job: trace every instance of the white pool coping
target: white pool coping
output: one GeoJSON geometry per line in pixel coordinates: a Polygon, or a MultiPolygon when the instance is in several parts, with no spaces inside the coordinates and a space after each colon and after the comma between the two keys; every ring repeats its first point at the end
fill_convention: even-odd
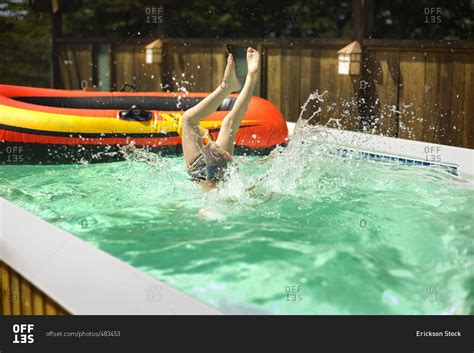
{"type": "MultiPolygon", "coordinates": [[[[474,178],[474,150],[470,149],[431,143],[362,133],[328,128],[321,126],[317,126],[318,138],[322,138],[330,143],[339,146],[365,152],[372,152],[384,154],[390,156],[396,156],[408,158],[415,160],[431,162],[435,164],[455,166],[458,170],[460,177],[468,179],[474,178]]],[[[294,131],[295,127],[295,123],[287,123],[289,130],[290,138],[294,131]]]]}
{"type": "Polygon", "coordinates": [[[195,299],[184,294],[120,260],[102,251],[71,234],[35,216],[6,200],[0,197],[0,259],[10,266],[69,312],[78,315],[212,315],[220,313],[195,299]]]}
{"type": "MultiPolygon", "coordinates": [[[[72,314],[81,315],[172,315],[179,314],[214,315],[220,312],[181,292],[161,282],[147,274],[102,251],[71,234],[37,217],[4,199],[0,198],[0,259],[6,263],[72,314]]],[[[461,177],[474,177],[474,150],[428,143],[318,127],[319,136],[339,146],[360,151],[369,151],[422,160],[426,159],[427,151],[433,151],[439,163],[457,166],[461,177]]],[[[292,122],[288,124],[291,136],[295,126],[292,122]]]]}

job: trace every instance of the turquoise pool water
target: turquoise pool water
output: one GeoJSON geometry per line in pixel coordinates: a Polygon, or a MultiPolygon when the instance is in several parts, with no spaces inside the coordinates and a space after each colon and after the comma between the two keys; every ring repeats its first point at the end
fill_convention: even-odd
{"type": "Polygon", "coordinates": [[[472,184],[431,169],[353,160],[332,154],[333,147],[317,139],[309,141],[311,127],[305,127],[299,137],[293,140],[287,148],[276,151],[273,159],[259,163],[256,157],[241,157],[227,184],[218,190],[206,194],[189,181],[180,157],[167,158],[142,152],[131,153],[127,161],[109,164],[93,164],[50,166],[0,166],[0,195],[128,263],[226,313],[319,314],[433,314],[448,313],[465,314],[474,312],[473,234],[474,189],[472,184]]]}

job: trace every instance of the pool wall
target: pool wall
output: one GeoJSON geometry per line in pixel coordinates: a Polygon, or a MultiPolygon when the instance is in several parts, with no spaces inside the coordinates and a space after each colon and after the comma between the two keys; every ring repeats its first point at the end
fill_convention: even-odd
{"type": "MultiPolygon", "coordinates": [[[[344,149],[357,152],[361,158],[384,162],[392,162],[397,161],[406,165],[419,166],[428,166],[446,171],[452,174],[468,179],[474,179],[474,150],[465,148],[442,145],[419,141],[407,140],[403,139],[335,129],[317,126],[318,138],[325,140],[330,144],[340,146],[341,153],[344,153],[344,149]]],[[[290,137],[298,127],[293,123],[288,123],[290,137]]]]}
{"type": "MultiPolygon", "coordinates": [[[[27,305],[22,300],[21,283],[28,283],[32,291],[39,291],[45,303],[37,305],[47,314],[92,314],[96,315],[117,314],[204,314],[212,315],[220,312],[167,285],[139,270],[33,215],[8,201],[0,197],[0,262],[2,262],[2,284],[5,280],[6,286],[2,286],[2,311],[7,314],[37,314],[33,309],[22,310],[27,305]],[[11,293],[19,295],[20,302],[12,302],[11,293]]],[[[470,179],[474,178],[474,151],[469,149],[427,143],[318,127],[318,137],[338,145],[342,153],[358,153],[366,159],[377,161],[390,161],[391,157],[404,161],[409,165],[417,166],[416,161],[425,161],[461,177],[470,179]]],[[[294,131],[295,125],[290,123],[289,127],[290,133],[294,131]]]]}

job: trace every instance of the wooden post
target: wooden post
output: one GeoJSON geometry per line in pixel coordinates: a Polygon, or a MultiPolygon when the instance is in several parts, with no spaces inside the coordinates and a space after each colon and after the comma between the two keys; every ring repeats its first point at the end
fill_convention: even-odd
{"type": "Polygon", "coordinates": [[[371,74],[367,69],[369,56],[368,56],[364,44],[364,40],[367,36],[367,33],[372,33],[373,21],[367,18],[368,10],[370,8],[370,13],[373,17],[373,11],[374,5],[372,0],[352,0],[352,38],[360,43],[362,48],[361,66],[359,78],[353,79],[353,85],[357,101],[359,120],[357,130],[362,131],[366,128],[371,128],[372,124],[370,116],[370,108],[372,88],[369,86],[374,83],[370,76],[371,74]]]}
{"type": "Polygon", "coordinates": [[[57,48],[58,48],[56,40],[58,37],[62,36],[62,14],[59,5],[59,0],[51,0],[51,7],[51,51],[50,55],[51,69],[51,80],[50,84],[52,88],[60,88],[61,83],[60,80],[60,70],[58,52],[57,48]]]}
{"type": "Polygon", "coordinates": [[[372,38],[374,34],[375,18],[375,4],[374,0],[365,0],[364,13],[364,37],[367,38],[372,38]]]}
{"type": "Polygon", "coordinates": [[[3,312],[3,295],[4,295],[3,291],[2,278],[3,274],[2,267],[2,263],[0,260],[0,315],[4,315],[3,312]]]}
{"type": "Polygon", "coordinates": [[[164,2],[160,1],[158,4],[158,7],[160,12],[158,16],[158,20],[159,22],[157,28],[156,37],[162,39],[160,38],[164,38],[167,34],[166,27],[166,18],[164,2]]]}
{"type": "Polygon", "coordinates": [[[364,10],[365,0],[352,0],[352,39],[357,41],[361,43],[365,36],[364,29],[365,28],[364,23],[364,15],[365,11],[364,10]]]}
{"type": "Polygon", "coordinates": [[[2,310],[2,315],[11,315],[11,294],[10,275],[5,263],[4,265],[3,261],[1,264],[0,262],[1,279],[2,283],[1,284],[1,290],[2,310]]]}

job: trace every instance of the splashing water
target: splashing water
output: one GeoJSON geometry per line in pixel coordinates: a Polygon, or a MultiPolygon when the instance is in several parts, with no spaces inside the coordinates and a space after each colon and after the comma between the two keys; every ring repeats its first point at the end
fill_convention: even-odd
{"type": "MultiPolygon", "coordinates": [[[[254,157],[236,157],[237,165],[229,171],[229,181],[210,193],[203,193],[187,176],[181,157],[164,157],[134,148],[125,149],[126,161],[117,163],[52,166],[5,166],[0,169],[0,195],[113,255],[226,313],[391,314],[410,314],[473,313],[473,229],[474,189],[469,183],[429,169],[371,162],[340,157],[314,126],[300,118],[288,147],[275,149],[269,158],[261,160],[254,157]]],[[[314,94],[311,99],[322,99],[322,95],[314,94]]]]}

